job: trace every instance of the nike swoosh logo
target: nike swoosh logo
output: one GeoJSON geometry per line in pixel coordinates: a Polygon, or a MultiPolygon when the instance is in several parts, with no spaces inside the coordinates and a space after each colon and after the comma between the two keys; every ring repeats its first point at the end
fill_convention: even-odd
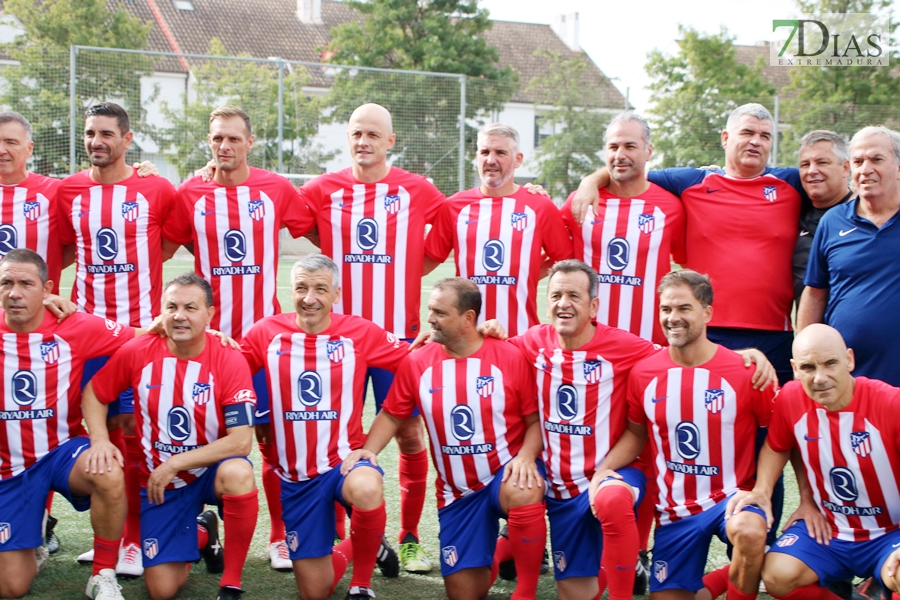
{"type": "Polygon", "coordinates": [[[73,457],[71,458],[76,458],[80,454],[83,449],[89,446],[89,444],[82,444],[84,445],[79,446],[76,450],[71,456],[73,457]]]}
{"type": "Polygon", "coordinates": [[[88,214],[90,209],[77,213],[77,217],[81,218],[82,217],[88,214]]]}
{"type": "Polygon", "coordinates": [[[839,236],[843,237],[856,230],[858,228],[856,227],[846,231],[843,230],[839,231],[839,236]]]}
{"type": "Polygon", "coordinates": [[[900,547],[900,542],[896,543],[891,546],[895,548],[900,547]]]}
{"type": "Polygon", "coordinates": [[[807,441],[817,441],[821,439],[821,437],[809,437],[808,435],[804,435],[804,439],[807,441]]]}
{"type": "Polygon", "coordinates": [[[714,193],[721,191],[721,188],[717,189],[708,189],[707,187],[706,192],[707,194],[714,193]]]}
{"type": "Polygon", "coordinates": [[[809,231],[805,230],[801,231],[800,231],[799,235],[802,236],[807,236],[811,233],[809,231]]]}
{"type": "Polygon", "coordinates": [[[351,202],[342,202],[338,204],[339,209],[340,208],[344,208],[342,207],[348,206],[352,204],[351,202]]]}
{"type": "Polygon", "coordinates": [[[654,398],[652,399],[652,403],[657,403],[667,399],[668,396],[664,396],[662,397],[654,398]]]}
{"type": "Polygon", "coordinates": [[[201,212],[201,216],[206,216],[210,214],[215,212],[215,209],[212,209],[208,211],[203,211],[201,212]]]}
{"type": "Polygon", "coordinates": [[[261,418],[268,414],[269,414],[270,410],[268,410],[261,412],[257,410],[254,414],[256,418],[261,418]]]}
{"type": "Polygon", "coordinates": [[[544,541],[545,537],[538,537],[531,539],[529,539],[522,537],[521,540],[524,543],[532,543],[544,541]]]}
{"type": "Polygon", "coordinates": [[[601,223],[605,221],[605,219],[598,219],[591,221],[592,226],[593,225],[601,223]]]}
{"type": "Polygon", "coordinates": [[[630,566],[624,566],[617,565],[617,570],[624,571],[634,568],[634,566],[628,567],[630,566]]]}
{"type": "Polygon", "coordinates": [[[477,221],[477,219],[473,219],[469,220],[467,219],[465,223],[468,225],[469,224],[476,223],[477,221]]]}
{"type": "Polygon", "coordinates": [[[290,354],[291,352],[291,350],[289,349],[287,350],[280,350],[276,351],[276,355],[279,356],[286,354],[290,354]]]}
{"type": "Polygon", "coordinates": [[[446,386],[442,386],[435,388],[431,389],[430,387],[429,392],[429,393],[433,394],[440,390],[444,388],[446,386]]]}
{"type": "Polygon", "coordinates": [[[158,384],[154,385],[148,384],[146,386],[147,389],[154,389],[162,387],[163,384],[158,384]]]}

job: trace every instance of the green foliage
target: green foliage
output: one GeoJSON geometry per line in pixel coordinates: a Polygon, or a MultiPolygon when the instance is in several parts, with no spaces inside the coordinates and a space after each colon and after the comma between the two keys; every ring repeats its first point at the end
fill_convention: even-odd
{"type": "Polygon", "coordinates": [[[576,188],[581,179],[603,164],[600,153],[603,147],[603,138],[610,116],[586,105],[593,98],[602,98],[601,91],[586,83],[586,75],[591,68],[590,60],[584,53],[566,58],[557,52],[540,50],[535,54],[549,57],[552,62],[547,77],[534,78],[527,88],[541,97],[553,97],[552,109],[540,112],[539,119],[541,124],[553,128],[554,133],[542,139],[536,155],[538,166],[536,182],[542,185],[556,200],[564,200],[568,194],[576,188]]]}
{"type": "MultiPolygon", "coordinates": [[[[461,74],[469,77],[466,96],[467,146],[473,154],[476,129],[471,123],[481,115],[499,109],[518,87],[517,75],[511,68],[499,69],[497,49],[488,46],[482,35],[491,25],[487,11],[479,8],[475,0],[373,0],[366,2],[351,0],[349,6],[361,14],[362,20],[342,24],[332,30],[332,40],[327,49],[331,63],[358,66],[461,74]]],[[[335,109],[332,115],[335,122],[345,122],[356,107],[367,102],[377,102],[391,111],[397,140],[394,165],[431,178],[439,189],[448,194],[469,186],[458,178],[460,83],[459,78],[439,78],[399,73],[381,73],[353,70],[340,70],[335,77],[330,103],[335,109]]]]}
{"type": "MultiPolygon", "coordinates": [[[[177,168],[180,177],[186,177],[207,163],[211,156],[206,137],[210,112],[220,105],[233,104],[242,108],[250,115],[255,141],[248,160],[251,165],[275,171],[278,163],[278,68],[275,62],[208,60],[193,66],[190,92],[184,95],[178,107],[165,102],[161,103],[162,113],[173,127],[160,132],[158,137],[169,161],[177,168]]],[[[313,146],[310,139],[316,134],[323,105],[323,99],[308,96],[301,90],[308,80],[305,70],[288,68],[286,64],[283,81],[284,93],[283,140],[282,150],[283,172],[319,174],[325,170],[322,165],[336,154],[323,152],[319,145],[313,146]]],[[[221,40],[214,38],[210,42],[209,54],[213,56],[230,56],[221,40]]]]}
{"type": "MultiPolygon", "coordinates": [[[[35,153],[33,169],[42,174],[68,174],[70,165],[68,117],[61,119],[59,115],[68,115],[70,102],[70,45],[85,45],[134,49],[142,49],[146,43],[149,25],[131,16],[123,9],[111,11],[106,0],[7,0],[3,6],[4,14],[16,17],[24,27],[24,33],[0,49],[19,64],[3,68],[1,103],[29,118],[34,128],[35,153]]],[[[133,130],[139,133],[148,133],[140,100],[140,77],[152,71],[152,62],[144,56],[128,54],[119,56],[115,70],[91,60],[78,61],[77,106],[82,109],[101,101],[115,101],[123,104],[129,112],[133,130]]],[[[84,161],[83,148],[79,146],[75,161],[78,166],[84,161]]]]}
{"type": "Polygon", "coordinates": [[[723,158],[720,136],[729,113],[739,105],[750,102],[758,102],[771,108],[775,89],[762,78],[763,61],[751,66],[737,63],[732,38],[724,28],[716,35],[704,35],[689,27],[679,26],[679,51],[673,56],[665,56],[658,49],[649,53],[645,69],[652,80],[650,84],[652,106],[649,112],[653,130],[655,155],[662,158],[662,167],[720,164],[723,158]]]}

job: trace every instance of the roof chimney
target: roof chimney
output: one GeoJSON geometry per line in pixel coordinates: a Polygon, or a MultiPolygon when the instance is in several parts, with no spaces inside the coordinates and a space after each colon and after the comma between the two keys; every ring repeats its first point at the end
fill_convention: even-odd
{"type": "Polygon", "coordinates": [[[555,17],[551,28],[564,43],[573,51],[580,52],[581,50],[579,42],[579,12],[569,13],[570,14],[559,15],[555,17]]]}
{"type": "Polygon", "coordinates": [[[322,0],[297,0],[297,15],[301,22],[305,24],[322,24],[322,0]]]}

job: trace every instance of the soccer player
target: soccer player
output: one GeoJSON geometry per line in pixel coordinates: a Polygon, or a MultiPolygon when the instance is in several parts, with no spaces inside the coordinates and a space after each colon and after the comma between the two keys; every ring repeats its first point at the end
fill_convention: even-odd
{"type": "MultiPolygon", "coordinates": [[[[323,600],[329,597],[352,559],[353,569],[347,600],[366,600],[375,596],[371,582],[372,572],[380,552],[384,552],[385,509],[381,469],[364,461],[342,474],[340,467],[344,458],[363,443],[362,416],[366,368],[376,366],[394,371],[407,354],[408,345],[372,322],[360,317],[331,312],[341,297],[340,272],[335,262],[322,254],[309,254],[297,262],[291,270],[291,292],[296,312],[266,317],[254,325],[243,340],[244,352],[252,372],[265,368],[270,402],[270,424],[287,534],[287,543],[300,596],[305,600],[323,600]],[[335,501],[351,512],[350,536],[335,546],[335,501]]],[[[380,561],[383,575],[397,577],[400,563],[392,550],[389,559],[380,561]]]]}
{"type": "Polygon", "coordinates": [[[137,399],[137,423],[144,455],[141,464],[141,533],[146,586],[151,600],[167,600],[174,597],[187,581],[189,563],[203,555],[211,572],[223,572],[216,600],[241,600],[241,572],[251,543],[259,508],[253,470],[247,457],[252,443],[254,397],[250,372],[239,350],[221,346],[207,329],[214,312],[211,285],[195,273],[186,273],[168,282],[163,288],[161,321],[167,337],[145,336],[125,345],[94,377],[84,391],[84,416],[91,433],[92,453],[87,467],[100,473],[120,458],[115,447],[110,443],[105,429],[106,405],[116,400],[123,389],[132,388],[137,399]],[[212,510],[196,518],[206,504],[217,504],[223,516],[227,547],[222,565],[219,553],[217,519],[212,510]]]}
{"type": "Polygon", "coordinates": [[[815,520],[799,521],[786,530],[766,555],[762,575],[768,593],[778,599],[838,599],[825,585],[857,576],[873,576],[896,595],[900,590],[900,434],[900,390],[880,381],[851,375],[855,365],[855,351],[848,349],[837,329],[821,324],[811,324],[798,333],[793,346],[793,366],[797,380],[783,387],[776,404],[765,446],[760,454],[756,484],[752,491],[733,497],[728,508],[736,511],[751,503],[763,507],[770,516],[769,495],[793,448],[801,452],[806,477],[812,485],[813,509],[828,521],[825,527],[811,527],[815,520]]]}
{"type": "Polygon", "coordinates": [[[451,196],[438,215],[426,242],[425,253],[434,264],[440,264],[453,252],[457,276],[468,278],[478,284],[483,300],[480,320],[497,319],[511,337],[540,322],[537,313],[537,284],[546,271],[545,260],[549,259],[550,263],[572,257],[572,246],[558,209],[548,197],[534,194],[514,182],[515,170],[522,165],[523,154],[519,149],[519,133],[509,125],[494,123],[484,127],[478,132],[476,158],[481,186],[451,196]]]}
{"type": "Polygon", "coordinates": [[[800,330],[811,323],[823,322],[837,329],[855,352],[856,374],[881,380],[892,385],[900,385],[900,370],[897,366],[900,356],[895,340],[900,324],[893,300],[900,291],[900,276],[895,259],[900,251],[900,227],[897,223],[900,210],[900,134],[882,126],[864,128],[853,136],[850,146],[852,176],[859,198],[828,212],[822,219],[814,239],[797,319],[800,330]]]}
{"type": "MultiPolygon", "coordinates": [[[[445,199],[442,193],[423,177],[390,166],[387,155],[395,142],[390,112],[378,104],[365,104],[355,109],[350,118],[347,133],[352,165],[348,168],[312,179],[301,188],[300,194],[315,219],[322,252],[337,264],[341,273],[342,293],[334,312],[364,317],[401,339],[411,341],[420,334],[421,279],[426,269],[423,249],[426,225],[431,224],[445,199]]],[[[425,499],[428,462],[421,419],[409,419],[398,430],[400,502],[400,557],[405,570],[415,573],[428,573],[433,566],[419,543],[418,526],[425,499]]],[[[382,405],[392,381],[392,372],[372,367],[369,372],[377,410],[382,405]]]]}
{"type": "MultiPolygon", "coordinates": [[[[212,180],[206,182],[201,176],[188,179],[178,189],[175,215],[166,221],[165,236],[177,243],[189,246],[195,257],[195,271],[212,284],[214,313],[211,323],[212,327],[239,341],[256,321],[281,312],[277,296],[277,274],[279,255],[279,230],[284,226],[296,237],[307,233],[315,225],[302,209],[293,186],[285,177],[248,165],[248,155],[254,143],[249,115],[235,106],[221,106],[210,113],[208,142],[216,165],[212,180]]],[[[270,515],[270,543],[267,550],[271,566],[278,570],[290,570],[278,492],[278,479],[273,470],[276,460],[267,437],[268,427],[260,423],[256,430],[263,460],[262,479],[270,515]]],[[[265,386],[263,375],[254,372],[255,390],[260,400],[264,400],[265,386]]],[[[266,415],[257,413],[257,423],[266,415]]]]}
{"type": "Polygon", "coordinates": [[[26,594],[37,571],[34,549],[42,544],[43,500],[52,489],[67,498],[79,512],[91,508],[91,521],[94,532],[94,563],[85,594],[96,600],[122,600],[122,594],[114,576],[126,507],[123,470],[117,461],[101,473],[87,470],[90,444],[82,424],[80,381],[86,359],[110,354],[136,335],[131,327],[78,312],[59,323],[41,304],[53,288],[44,260],[31,249],[13,249],[0,262],[0,296],[4,370],[0,400],[0,418],[4,423],[0,434],[0,597],[20,597],[26,594]]]}
{"type": "Polygon", "coordinates": [[[739,490],[752,488],[755,469],[754,444],[758,428],[768,426],[777,385],[760,392],[752,387],[753,372],[745,368],[740,355],[706,338],[706,327],[713,315],[713,289],[709,278],[687,269],[668,273],[659,284],[659,320],[670,345],[632,367],[628,385],[628,427],[599,468],[601,477],[617,475],[603,469],[615,469],[633,461],[649,436],[654,472],[659,492],[655,500],[658,518],[654,544],[650,590],[652,599],[688,599],[704,588],[703,575],[709,541],[713,535],[733,546],[727,596],[733,600],[757,597],[766,536],[766,518],[761,508],[749,507],[725,520],[727,498],[739,490]]]}
{"type": "Polygon", "coordinates": [[[436,483],[440,525],[441,569],[448,597],[452,600],[479,600],[485,597],[492,583],[491,571],[500,518],[509,519],[509,539],[518,572],[518,583],[511,599],[534,599],[546,537],[543,477],[536,462],[542,446],[531,370],[523,356],[496,339],[484,337],[476,330],[482,299],[478,286],[467,278],[442,279],[435,286],[428,303],[432,343],[410,355],[399,370],[386,403],[370,429],[364,447],[346,458],[342,468],[347,473],[359,459],[376,465],[376,455],[388,443],[403,420],[409,418],[416,406],[427,423],[434,465],[438,473],[436,483]]]}
{"type": "MultiPolygon", "coordinates": [[[[59,231],[62,244],[76,247],[75,258],[76,267],[72,298],[81,311],[135,327],[149,327],[159,310],[163,260],[169,258],[177,247],[162,237],[162,222],[173,210],[175,191],[169,180],[158,177],[143,178],[126,161],[126,153],[133,139],[128,113],[115,103],[100,103],[85,111],[84,145],[92,167],[67,178],[60,184],[57,196],[60,218],[59,231]]],[[[140,545],[140,496],[137,465],[141,459],[141,449],[134,429],[133,398],[129,390],[110,408],[109,415],[114,442],[125,456],[126,490],[129,506],[117,570],[120,575],[135,577],[142,575],[140,545]]],[[[84,383],[104,364],[105,358],[87,364],[84,383]]],[[[77,558],[81,562],[90,562],[89,552],[77,558]]]]}

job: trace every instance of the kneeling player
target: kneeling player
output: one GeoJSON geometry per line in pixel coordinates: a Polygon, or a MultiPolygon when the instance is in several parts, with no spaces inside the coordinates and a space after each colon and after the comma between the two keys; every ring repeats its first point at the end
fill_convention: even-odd
{"type": "Polygon", "coordinates": [[[512,599],[534,599],[546,537],[543,479],[535,460],[542,449],[536,399],[529,366],[522,355],[497,339],[485,338],[475,330],[482,297],[475,283],[459,278],[438,281],[428,303],[432,344],[410,355],[401,366],[382,411],[375,420],[363,447],[346,458],[342,470],[349,471],[361,459],[375,463],[377,453],[388,443],[401,424],[418,407],[426,423],[432,445],[432,457],[438,473],[437,481],[442,573],[450,600],[481,600],[491,587],[491,567],[501,518],[508,518],[509,538],[519,578],[512,599]]]}
{"type": "MultiPolygon", "coordinates": [[[[84,413],[93,439],[102,439],[106,432],[106,404],[115,400],[124,389],[133,388],[136,400],[136,422],[145,456],[141,464],[141,532],[146,586],[152,600],[164,600],[174,597],[187,581],[187,564],[200,558],[202,549],[209,572],[222,572],[217,519],[211,511],[205,512],[195,524],[195,517],[206,504],[217,504],[223,517],[228,548],[224,555],[224,569],[217,600],[240,600],[241,575],[259,512],[253,467],[247,459],[252,444],[252,415],[255,402],[249,368],[238,350],[223,347],[214,335],[206,331],[214,312],[210,283],[191,272],[171,280],[163,289],[162,319],[167,337],[145,336],[126,345],[98,373],[84,391],[84,413]]],[[[107,442],[93,451],[89,467],[97,472],[122,461],[121,454],[107,442]]]]}

